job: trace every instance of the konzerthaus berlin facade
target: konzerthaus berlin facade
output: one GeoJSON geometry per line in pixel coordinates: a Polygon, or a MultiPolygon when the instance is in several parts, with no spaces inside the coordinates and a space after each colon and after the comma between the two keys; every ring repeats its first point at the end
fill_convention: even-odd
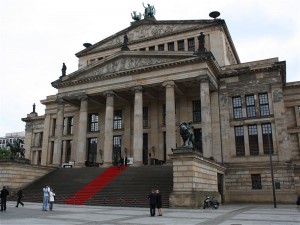
{"type": "Polygon", "coordinates": [[[231,201],[250,200],[253,196],[257,198],[272,190],[269,149],[271,150],[275,185],[277,193],[294,202],[296,194],[300,194],[300,161],[300,82],[286,83],[286,62],[273,58],[241,63],[228,29],[223,19],[158,21],[154,17],[132,22],[129,27],[94,44],[85,44],[86,48],[76,54],[79,59],[79,69],[71,74],[58,74],[59,79],[51,83],[57,90],[57,94],[49,96],[40,102],[45,105],[45,114],[40,116],[34,111],[22,119],[26,124],[25,146],[27,158],[34,164],[48,166],[59,166],[66,162],[75,161],[75,166],[108,166],[121,157],[127,156],[132,166],[136,166],[171,163],[172,150],[182,145],[182,139],[179,132],[179,125],[183,122],[192,121],[195,140],[194,149],[205,158],[213,160],[226,168],[224,175],[224,188],[231,201]]]}

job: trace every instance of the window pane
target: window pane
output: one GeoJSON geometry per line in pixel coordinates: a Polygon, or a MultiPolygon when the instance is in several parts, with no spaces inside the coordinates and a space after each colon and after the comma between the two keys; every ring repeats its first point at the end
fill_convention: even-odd
{"type": "Polygon", "coordinates": [[[118,129],[122,129],[122,110],[115,110],[114,113],[114,120],[113,129],[118,130],[118,129]]]}
{"type": "Polygon", "coordinates": [[[99,127],[98,120],[99,122],[98,113],[92,113],[94,114],[89,114],[89,127],[88,131],[90,132],[94,132],[99,131],[99,129],[98,125],[99,127]]]}
{"type": "Polygon", "coordinates": [[[174,51],[174,42],[170,42],[169,44],[168,42],[168,51],[174,51]]]}
{"type": "Polygon", "coordinates": [[[254,117],[256,116],[255,103],[254,95],[250,95],[246,96],[246,105],[247,117],[254,117]]]}
{"type": "Polygon", "coordinates": [[[257,128],[257,126],[255,125],[249,125],[248,127],[249,141],[249,145],[250,155],[259,155],[258,137],[257,128]]]}
{"type": "Polygon", "coordinates": [[[243,126],[236,126],[235,129],[235,137],[236,151],[236,155],[239,156],[244,156],[245,154],[244,136],[244,130],[243,126]]]}
{"type": "Polygon", "coordinates": [[[233,110],[233,116],[235,119],[240,118],[242,118],[242,108],[241,97],[239,96],[235,97],[232,98],[233,110]]]}
{"type": "Polygon", "coordinates": [[[143,127],[148,127],[148,107],[143,107],[143,127]]]}
{"type": "Polygon", "coordinates": [[[194,38],[190,38],[189,40],[188,38],[188,51],[195,51],[195,43],[194,38]]]}
{"type": "Polygon", "coordinates": [[[184,40],[180,40],[179,42],[178,40],[178,51],[184,51],[184,40]]]}
{"type": "Polygon", "coordinates": [[[158,45],[158,51],[164,51],[164,44],[160,44],[162,45],[158,45]]]}
{"type": "Polygon", "coordinates": [[[201,104],[200,100],[197,100],[192,102],[193,106],[193,122],[201,122],[201,104]]]}
{"type": "Polygon", "coordinates": [[[252,185],[252,189],[262,189],[261,182],[261,175],[259,174],[251,174],[252,185]]]}
{"type": "Polygon", "coordinates": [[[262,133],[264,154],[270,154],[270,150],[272,154],[273,152],[273,146],[272,131],[271,124],[269,123],[265,124],[262,124],[262,133]]]}
{"type": "Polygon", "coordinates": [[[259,94],[259,98],[260,110],[260,115],[262,116],[266,116],[270,115],[269,108],[268,97],[267,93],[263,93],[265,94],[259,94]]]}

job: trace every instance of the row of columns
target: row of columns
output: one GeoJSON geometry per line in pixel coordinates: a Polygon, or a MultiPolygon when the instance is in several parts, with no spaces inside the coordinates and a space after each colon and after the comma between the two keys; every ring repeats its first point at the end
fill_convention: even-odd
{"type": "MultiPolygon", "coordinates": [[[[133,146],[133,156],[135,165],[142,165],[143,159],[143,89],[141,85],[132,89],[135,93],[134,100],[134,115],[133,146]]],[[[210,157],[212,153],[212,137],[210,100],[209,83],[208,79],[200,79],[200,86],[201,112],[202,121],[203,153],[203,157],[210,157]]],[[[176,148],[176,129],[175,106],[175,81],[167,81],[162,84],[166,91],[166,143],[167,155],[172,154],[172,149],[176,148]]],[[[114,102],[114,91],[108,91],[104,93],[106,97],[105,124],[105,129],[104,148],[103,155],[104,165],[112,165],[113,136],[114,102]]],[[[78,145],[77,152],[74,152],[74,158],[76,162],[80,162],[85,159],[86,155],[87,140],[86,135],[88,119],[88,97],[84,95],[81,99],[79,118],[78,135],[78,145]]],[[[57,100],[57,112],[54,148],[53,157],[53,164],[57,165],[61,164],[62,143],[64,112],[64,106],[62,98],[57,100]]]]}

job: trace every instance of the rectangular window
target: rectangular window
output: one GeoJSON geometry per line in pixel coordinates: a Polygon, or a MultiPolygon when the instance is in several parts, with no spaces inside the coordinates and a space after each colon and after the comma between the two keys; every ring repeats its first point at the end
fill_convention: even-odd
{"type": "Polygon", "coordinates": [[[188,38],[188,51],[195,51],[195,42],[194,38],[190,38],[189,40],[188,38]]]}
{"type": "Polygon", "coordinates": [[[73,134],[73,117],[67,117],[67,134],[73,134]]]}
{"type": "Polygon", "coordinates": [[[241,97],[239,96],[234,97],[232,98],[233,110],[233,116],[235,119],[240,118],[242,118],[242,106],[241,97]]]}
{"type": "Polygon", "coordinates": [[[262,189],[261,180],[261,175],[259,174],[251,174],[252,185],[252,189],[262,189]]]}
{"type": "Polygon", "coordinates": [[[162,106],[162,125],[165,126],[166,124],[166,106],[164,103],[162,106]]]}
{"type": "Polygon", "coordinates": [[[262,132],[263,146],[264,154],[270,154],[270,150],[273,155],[273,145],[272,132],[272,128],[270,123],[265,123],[267,124],[262,124],[262,132]]]}
{"type": "Polygon", "coordinates": [[[52,126],[51,135],[54,136],[55,135],[56,125],[56,119],[53,119],[52,122],[52,126]]]}
{"type": "Polygon", "coordinates": [[[246,98],[246,107],[247,117],[255,117],[256,115],[255,106],[255,102],[254,95],[247,95],[246,98]]]}
{"type": "Polygon", "coordinates": [[[140,48],[140,51],[146,51],[146,48],[140,48]]]}
{"type": "Polygon", "coordinates": [[[122,110],[116,110],[115,109],[114,114],[113,129],[115,130],[119,130],[122,129],[122,110]]]}
{"type": "Polygon", "coordinates": [[[258,137],[257,127],[256,125],[249,125],[248,127],[249,141],[249,145],[250,155],[259,155],[258,137]]]}
{"type": "Polygon", "coordinates": [[[155,51],[155,46],[150,46],[149,49],[149,51],[155,51]]]}
{"type": "Polygon", "coordinates": [[[202,146],[202,130],[201,128],[199,129],[194,129],[194,134],[195,142],[194,146],[195,144],[194,148],[198,150],[201,153],[203,153],[202,146]]]}
{"type": "Polygon", "coordinates": [[[148,107],[143,107],[143,126],[144,128],[148,127],[148,107]]]}
{"type": "Polygon", "coordinates": [[[178,46],[178,51],[184,51],[184,40],[181,40],[177,42],[178,46]]]}
{"type": "Polygon", "coordinates": [[[236,151],[236,155],[239,156],[243,156],[245,155],[245,151],[244,136],[244,127],[242,126],[236,126],[235,129],[235,139],[236,151]]]}
{"type": "Polygon", "coordinates": [[[92,113],[88,115],[88,131],[91,132],[95,132],[99,131],[99,120],[98,113],[92,113]]]}
{"type": "Polygon", "coordinates": [[[159,46],[158,44],[158,51],[164,51],[164,44],[160,44],[159,46]]]}
{"type": "Polygon", "coordinates": [[[174,51],[175,50],[174,47],[174,42],[169,42],[168,45],[168,51],[174,51]]]}
{"type": "Polygon", "coordinates": [[[262,93],[264,94],[259,94],[259,101],[260,115],[262,116],[266,116],[270,115],[269,109],[268,94],[266,93],[262,93]]]}
{"type": "Polygon", "coordinates": [[[193,106],[193,122],[201,122],[201,104],[200,100],[197,100],[192,102],[193,106]]]}

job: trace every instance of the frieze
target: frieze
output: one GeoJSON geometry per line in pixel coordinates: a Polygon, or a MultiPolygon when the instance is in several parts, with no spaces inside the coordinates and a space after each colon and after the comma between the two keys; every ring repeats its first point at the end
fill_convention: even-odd
{"type": "Polygon", "coordinates": [[[129,58],[122,58],[106,64],[101,67],[94,70],[85,75],[80,77],[81,78],[85,78],[95,76],[97,76],[120,71],[143,67],[153,65],[169,62],[174,61],[174,58],[145,58],[135,57],[131,57],[129,58]]]}

